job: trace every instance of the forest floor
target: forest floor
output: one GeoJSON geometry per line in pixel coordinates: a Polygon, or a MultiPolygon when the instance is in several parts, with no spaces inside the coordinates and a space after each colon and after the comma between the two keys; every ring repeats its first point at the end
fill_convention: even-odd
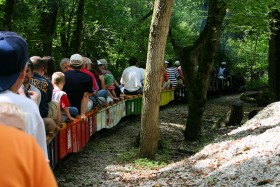
{"type": "MultiPolygon", "coordinates": [[[[161,141],[158,153],[154,162],[143,159],[137,159],[137,149],[135,146],[135,141],[140,129],[140,116],[128,117],[124,118],[117,126],[109,130],[103,130],[95,135],[81,152],[67,156],[59,165],[54,172],[60,187],[83,186],[183,186],[236,186],[244,184],[240,181],[230,182],[228,180],[233,181],[240,177],[234,175],[230,169],[231,175],[219,182],[218,176],[208,174],[215,171],[216,167],[220,169],[222,164],[216,160],[209,157],[208,153],[203,153],[204,149],[212,151],[217,147],[215,143],[209,144],[218,140],[222,143],[223,137],[238,127],[229,127],[216,130],[212,130],[212,125],[229,111],[231,103],[239,99],[239,95],[230,95],[208,100],[203,118],[203,137],[200,141],[192,142],[185,142],[183,132],[186,117],[188,113],[187,106],[184,102],[171,103],[167,106],[161,108],[160,115],[160,123],[161,141]],[[201,167],[205,164],[205,168],[201,167]]],[[[244,115],[242,123],[247,121],[248,112],[254,109],[261,109],[251,104],[244,103],[244,115]]],[[[252,178],[257,182],[270,183],[272,179],[266,179],[252,178]]],[[[219,155],[219,159],[223,156],[219,155]]],[[[209,153],[214,155],[215,153],[209,153]]]]}

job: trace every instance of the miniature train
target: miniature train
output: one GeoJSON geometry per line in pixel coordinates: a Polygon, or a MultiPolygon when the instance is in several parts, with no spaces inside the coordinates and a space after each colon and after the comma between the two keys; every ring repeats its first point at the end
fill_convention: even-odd
{"type": "MultiPolygon", "coordinates": [[[[120,120],[126,116],[135,115],[140,115],[142,106],[142,95],[137,95],[133,96],[125,97],[125,99],[113,104],[106,107],[97,107],[86,114],[89,120],[84,121],[77,117],[73,122],[69,123],[62,123],[58,131],[47,136],[47,146],[51,169],[55,169],[61,159],[62,159],[67,155],[72,153],[76,153],[82,150],[86,145],[90,139],[91,136],[102,129],[109,129],[117,125],[120,121],[120,120]]],[[[170,101],[177,100],[181,100],[186,99],[186,90],[185,86],[180,88],[165,90],[161,91],[161,99],[160,106],[166,106],[170,101]]]]}

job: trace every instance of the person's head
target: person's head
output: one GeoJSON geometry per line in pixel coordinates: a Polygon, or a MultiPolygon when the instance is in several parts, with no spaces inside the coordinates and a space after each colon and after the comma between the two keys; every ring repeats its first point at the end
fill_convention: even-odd
{"type": "Polygon", "coordinates": [[[166,67],[168,67],[169,62],[168,61],[164,61],[165,68],[166,67]]]}
{"type": "Polygon", "coordinates": [[[70,59],[68,58],[63,58],[60,63],[60,66],[61,70],[63,73],[67,71],[72,70],[71,66],[70,65],[70,59]]]}
{"type": "Polygon", "coordinates": [[[173,65],[172,64],[172,60],[168,60],[167,68],[168,67],[172,67],[173,65]]]}
{"type": "Polygon", "coordinates": [[[33,75],[33,71],[34,67],[30,59],[28,59],[28,61],[26,65],[26,73],[25,78],[23,84],[25,85],[29,85],[32,77],[33,75]]]}
{"type": "Polygon", "coordinates": [[[129,60],[129,65],[132,66],[136,66],[137,62],[137,61],[136,57],[130,57],[129,60]]]}
{"type": "Polygon", "coordinates": [[[26,126],[26,123],[25,116],[22,110],[14,104],[13,103],[1,102],[0,103],[0,123],[3,124],[10,126],[12,126],[24,131],[26,126]]]}
{"type": "Polygon", "coordinates": [[[88,70],[89,72],[92,68],[92,64],[93,64],[90,58],[87,58],[88,63],[87,63],[86,67],[88,70]]]}
{"type": "Polygon", "coordinates": [[[101,74],[102,73],[100,69],[98,64],[100,63],[96,58],[92,58],[92,69],[91,69],[94,74],[101,74]]]}
{"type": "Polygon", "coordinates": [[[139,68],[147,69],[146,68],[146,62],[145,61],[141,61],[139,64],[139,68]]]}
{"type": "Polygon", "coordinates": [[[62,85],[62,87],[65,83],[65,75],[61,72],[55,72],[54,74],[53,72],[52,79],[52,84],[57,86],[62,85]]]}
{"type": "Polygon", "coordinates": [[[91,70],[91,67],[92,63],[90,59],[86,57],[81,58],[83,59],[83,67],[87,69],[87,70],[91,70]]]}
{"type": "Polygon", "coordinates": [[[226,62],[221,62],[221,66],[222,68],[226,67],[227,62],[226,64],[226,62]]]}
{"type": "Polygon", "coordinates": [[[83,57],[79,54],[73,54],[70,58],[70,62],[71,68],[76,70],[80,70],[83,64],[83,57]]]}
{"type": "Polygon", "coordinates": [[[15,92],[19,89],[23,82],[25,77],[25,71],[26,65],[28,58],[28,46],[25,40],[14,32],[4,31],[0,31],[0,67],[1,65],[0,72],[0,92],[2,92],[8,90],[15,92]]]}
{"type": "Polygon", "coordinates": [[[175,61],[175,63],[174,63],[176,67],[179,67],[180,66],[180,62],[179,61],[175,61]]]}
{"type": "Polygon", "coordinates": [[[45,61],[46,66],[46,70],[45,74],[47,77],[51,77],[52,75],[55,71],[55,65],[54,58],[50,56],[45,56],[41,59],[44,61],[45,61]]]}
{"type": "Polygon", "coordinates": [[[105,59],[100,59],[97,61],[100,68],[101,69],[106,69],[108,64],[107,60],[105,59]]]}
{"type": "Polygon", "coordinates": [[[46,62],[39,56],[34,56],[30,57],[30,59],[34,67],[33,73],[34,72],[35,72],[42,76],[45,75],[46,69],[46,62]]]}

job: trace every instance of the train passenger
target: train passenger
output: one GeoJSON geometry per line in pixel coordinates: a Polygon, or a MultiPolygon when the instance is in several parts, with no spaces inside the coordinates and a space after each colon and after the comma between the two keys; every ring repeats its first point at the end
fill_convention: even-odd
{"type": "Polygon", "coordinates": [[[90,58],[87,57],[86,69],[89,71],[93,70],[92,69],[92,64],[93,64],[90,58]]]}
{"type": "Polygon", "coordinates": [[[229,76],[229,72],[226,66],[228,64],[226,62],[222,62],[219,68],[218,74],[218,78],[226,78],[224,77],[229,76]]]}
{"type": "Polygon", "coordinates": [[[34,67],[31,61],[30,60],[29,58],[28,61],[26,65],[27,66],[26,69],[26,73],[25,78],[23,83],[24,87],[24,88],[28,93],[30,96],[37,104],[39,107],[41,100],[41,94],[40,90],[33,85],[31,83],[31,79],[33,75],[33,71],[34,67]],[[35,92],[38,94],[37,98],[33,98],[35,97],[34,91],[35,92]]]}
{"type": "Polygon", "coordinates": [[[146,66],[146,62],[144,61],[140,61],[138,66],[140,70],[141,75],[143,78],[143,80],[141,82],[144,88],[145,83],[144,85],[145,81],[144,82],[145,78],[146,66]]]}
{"type": "MultiPolygon", "coordinates": [[[[110,74],[114,76],[111,71],[110,71],[106,68],[108,68],[108,63],[106,59],[99,59],[98,62],[99,67],[103,75],[108,74],[110,74]]],[[[117,80],[114,77],[114,84],[115,88],[114,91],[116,95],[116,97],[118,97],[119,98],[121,93],[120,88],[120,86],[117,80]]]]}
{"type": "Polygon", "coordinates": [[[168,75],[166,69],[164,69],[164,74],[162,80],[162,90],[164,90],[169,89],[171,85],[171,81],[169,80],[168,75]]]}
{"type": "Polygon", "coordinates": [[[4,102],[0,102],[0,123],[3,124],[10,126],[12,126],[23,131],[25,131],[26,127],[26,123],[25,116],[23,112],[16,104],[12,103],[4,102]]]}
{"type": "Polygon", "coordinates": [[[52,96],[53,88],[52,84],[49,79],[45,77],[45,72],[47,71],[46,67],[46,63],[41,57],[37,56],[32,56],[30,59],[34,66],[33,75],[31,82],[34,86],[40,90],[41,94],[41,101],[39,106],[39,110],[42,118],[51,118],[56,122],[57,126],[59,126],[61,117],[59,103],[55,101],[52,101],[52,96]]]}
{"type": "Polygon", "coordinates": [[[218,70],[218,75],[217,73],[218,81],[218,87],[221,87],[222,89],[232,87],[232,78],[227,67],[226,68],[227,63],[226,62],[222,62],[218,70]]]}
{"type": "Polygon", "coordinates": [[[178,72],[179,73],[179,77],[177,81],[177,88],[179,86],[183,86],[184,84],[184,76],[182,70],[182,68],[180,64],[180,61],[175,61],[174,65],[175,63],[175,68],[178,72]]]}
{"type": "Polygon", "coordinates": [[[174,86],[174,89],[177,85],[177,80],[180,76],[178,72],[172,65],[172,61],[170,59],[169,61],[165,61],[166,70],[168,75],[168,79],[170,80],[172,84],[171,84],[173,88],[174,86]]]}
{"type": "Polygon", "coordinates": [[[68,94],[63,91],[62,90],[64,86],[65,82],[65,75],[61,72],[55,72],[52,76],[52,83],[54,88],[53,91],[52,100],[57,101],[59,104],[60,102],[61,114],[61,121],[59,122],[64,122],[68,119],[72,121],[73,121],[75,117],[79,114],[78,109],[75,107],[70,106],[70,103],[68,99],[67,95],[68,94]]]}
{"type": "Polygon", "coordinates": [[[52,76],[54,72],[56,72],[55,68],[54,59],[53,57],[49,56],[43,56],[42,60],[45,61],[46,66],[46,70],[44,75],[47,79],[51,81],[52,76]]]}
{"type": "MultiPolygon", "coordinates": [[[[45,154],[45,157],[48,158],[48,155],[46,141],[45,129],[43,121],[40,115],[38,107],[35,102],[22,95],[18,95],[17,92],[20,87],[25,79],[26,69],[26,64],[28,60],[28,47],[26,41],[15,33],[4,31],[0,31],[0,63],[1,67],[0,72],[0,102],[4,102],[13,103],[17,105],[24,113],[26,120],[26,132],[31,135],[33,135],[45,154]]],[[[7,169],[11,167],[3,167],[3,164],[1,168],[7,169]]]]}
{"type": "MultiPolygon", "coordinates": [[[[119,100],[119,99],[116,94],[115,91],[116,87],[115,86],[115,82],[114,84],[115,79],[112,73],[108,71],[103,71],[103,75],[104,79],[105,89],[109,92],[107,92],[109,97],[114,100],[119,100]]],[[[105,66],[102,62],[98,60],[97,62],[99,66],[101,71],[103,70],[101,69],[106,70],[102,68],[105,66]]]]}
{"type": "Polygon", "coordinates": [[[68,58],[63,58],[60,63],[60,66],[61,70],[63,73],[67,71],[72,70],[71,66],[70,65],[70,59],[68,58]]]}
{"type": "Polygon", "coordinates": [[[124,69],[120,82],[124,88],[124,94],[129,95],[134,95],[141,94],[143,93],[142,80],[145,78],[143,77],[142,77],[140,69],[137,66],[136,68],[137,60],[135,57],[130,57],[129,62],[130,67],[124,69]]]}
{"type": "MultiPolygon", "coordinates": [[[[1,186],[14,186],[29,187],[33,186],[44,187],[53,187],[57,186],[56,180],[44,155],[42,151],[34,140],[34,138],[12,127],[8,127],[0,124],[0,144],[1,148],[0,155],[0,182],[1,186]]],[[[24,99],[31,100],[26,98],[24,99]]],[[[37,113],[39,114],[39,110],[37,113]]],[[[23,96],[20,97],[24,98],[23,96]]]]}
{"type": "Polygon", "coordinates": [[[87,57],[83,57],[83,64],[81,70],[83,72],[87,74],[92,77],[92,83],[94,92],[93,92],[91,96],[89,96],[89,99],[92,100],[93,104],[93,107],[95,107],[100,103],[98,102],[103,102],[105,103],[108,97],[108,92],[104,89],[100,89],[95,77],[94,74],[87,69],[87,65],[90,63],[92,63],[90,59],[90,62],[89,59],[87,57]]]}
{"type": "Polygon", "coordinates": [[[74,70],[70,70],[64,73],[65,75],[65,84],[63,88],[63,91],[67,93],[68,97],[69,100],[72,106],[77,108],[78,109],[82,119],[85,120],[87,119],[86,115],[85,115],[87,111],[91,110],[93,106],[93,102],[89,99],[89,96],[94,92],[92,84],[92,77],[80,71],[82,67],[83,61],[82,56],[79,54],[73,54],[70,59],[70,63],[71,67],[74,70]]]}

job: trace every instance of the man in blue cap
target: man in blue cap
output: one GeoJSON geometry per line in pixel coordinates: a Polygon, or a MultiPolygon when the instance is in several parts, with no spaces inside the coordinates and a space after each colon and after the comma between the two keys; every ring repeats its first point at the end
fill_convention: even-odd
{"type": "Polygon", "coordinates": [[[26,122],[26,133],[33,135],[45,154],[46,158],[48,158],[46,143],[46,137],[44,124],[42,119],[40,115],[38,107],[35,102],[28,98],[17,93],[23,82],[25,78],[26,70],[26,64],[29,58],[28,53],[28,47],[26,41],[21,37],[14,32],[4,31],[0,31],[0,89],[0,102],[4,102],[13,103],[17,105],[25,114],[26,122]]]}

